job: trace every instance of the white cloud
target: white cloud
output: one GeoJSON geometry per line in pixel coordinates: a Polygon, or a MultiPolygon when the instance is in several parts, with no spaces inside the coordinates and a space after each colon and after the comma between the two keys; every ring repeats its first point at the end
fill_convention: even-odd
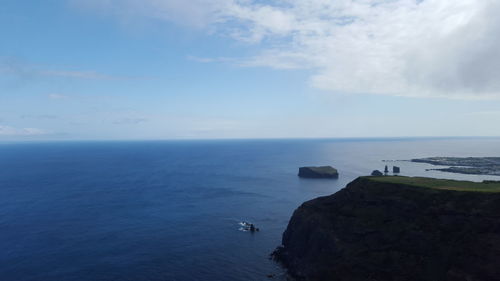
{"type": "Polygon", "coordinates": [[[48,133],[47,131],[35,128],[17,128],[8,126],[4,126],[0,125],[0,136],[34,136],[47,135],[48,133]]]}
{"type": "Polygon", "coordinates": [[[67,95],[52,93],[53,94],[49,94],[48,97],[50,99],[59,100],[61,99],[65,99],[69,97],[67,95]]]}
{"type": "Polygon", "coordinates": [[[120,79],[124,79],[124,77],[121,77],[104,74],[93,71],[77,71],[61,70],[63,71],[57,70],[43,70],[38,72],[40,75],[49,76],[64,77],[71,78],[88,79],[103,80],[120,79]]]}
{"type": "Polygon", "coordinates": [[[487,111],[478,111],[466,113],[465,115],[469,117],[470,116],[485,117],[489,118],[496,117],[500,117],[500,111],[496,110],[491,110],[487,111]]]}
{"type": "Polygon", "coordinates": [[[500,97],[500,39],[498,35],[500,31],[500,1],[492,0],[336,0],[271,0],[266,2],[249,0],[109,0],[105,1],[89,0],[73,0],[81,4],[111,11],[122,16],[140,16],[179,23],[230,36],[237,40],[256,44],[262,51],[254,57],[240,59],[240,65],[270,67],[280,69],[297,69],[306,68],[314,71],[310,81],[312,86],[334,92],[349,93],[366,93],[405,96],[490,99],[500,97]]]}
{"type": "Polygon", "coordinates": [[[113,124],[122,125],[136,125],[141,123],[148,122],[148,120],[147,118],[139,117],[135,117],[133,118],[122,118],[114,121],[113,124]]]}
{"type": "Polygon", "coordinates": [[[60,117],[56,115],[47,114],[35,115],[30,115],[24,114],[19,117],[22,119],[30,119],[47,120],[52,120],[59,119],[60,117]]]}
{"type": "Polygon", "coordinates": [[[0,75],[4,74],[11,75],[15,77],[24,78],[49,77],[94,80],[122,80],[149,79],[149,77],[125,76],[113,75],[102,73],[96,71],[59,69],[52,69],[47,66],[35,65],[25,63],[14,58],[0,58],[0,75]]]}
{"type": "Polygon", "coordinates": [[[207,57],[201,57],[189,55],[185,57],[187,60],[200,63],[205,63],[224,62],[233,62],[234,64],[235,60],[234,59],[222,57],[215,58],[207,57]]]}

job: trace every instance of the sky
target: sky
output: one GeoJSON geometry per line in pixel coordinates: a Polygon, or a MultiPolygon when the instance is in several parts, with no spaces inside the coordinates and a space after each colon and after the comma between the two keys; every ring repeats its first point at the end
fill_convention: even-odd
{"type": "Polygon", "coordinates": [[[443,136],[499,136],[500,112],[500,16],[500,1],[494,0],[155,0],[1,0],[0,5],[0,141],[49,140],[152,140],[177,139],[406,137],[443,136]]]}

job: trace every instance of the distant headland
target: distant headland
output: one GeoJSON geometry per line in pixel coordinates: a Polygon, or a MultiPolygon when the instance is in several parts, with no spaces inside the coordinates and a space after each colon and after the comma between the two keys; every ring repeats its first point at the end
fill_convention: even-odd
{"type": "Polygon", "coordinates": [[[447,172],[465,174],[488,175],[495,175],[500,176],[500,157],[464,157],[466,158],[458,157],[427,157],[429,158],[412,159],[411,162],[426,163],[438,166],[450,166],[445,168],[428,169],[433,170],[447,172]]]}

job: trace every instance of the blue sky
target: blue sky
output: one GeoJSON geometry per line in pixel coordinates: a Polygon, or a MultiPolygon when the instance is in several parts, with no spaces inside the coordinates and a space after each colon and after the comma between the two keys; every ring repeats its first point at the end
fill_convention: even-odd
{"type": "Polygon", "coordinates": [[[395,137],[400,136],[496,136],[500,117],[500,62],[500,45],[495,32],[500,30],[495,11],[500,11],[495,1],[376,1],[331,1],[309,0],[298,1],[202,0],[185,1],[175,0],[71,0],[25,1],[3,0],[0,7],[0,140],[202,139],[223,138],[395,137]]]}

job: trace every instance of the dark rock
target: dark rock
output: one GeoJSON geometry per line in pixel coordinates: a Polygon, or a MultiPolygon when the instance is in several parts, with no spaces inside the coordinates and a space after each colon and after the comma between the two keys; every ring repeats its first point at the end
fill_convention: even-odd
{"type": "Polygon", "coordinates": [[[254,224],[250,224],[250,226],[249,230],[252,232],[259,231],[259,228],[256,228],[254,224]]]}
{"type": "Polygon", "coordinates": [[[290,273],[300,280],[372,281],[491,281],[500,279],[500,193],[471,192],[431,189],[396,183],[378,182],[367,177],[357,179],[334,195],[318,198],[304,203],[295,211],[283,236],[282,245],[275,250],[273,257],[285,265],[290,273]]]}
{"type": "Polygon", "coordinates": [[[370,174],[373,176],[383,176],[384,175],[381,171],[377,170],[375,170],[370,174]]]}
{"type": "Polygon", "coordinates": [[[241,223],[243,226],[243,228],[244,230],[252,232],[252,233],[258,231],[256,232],[260,231],[260,229],[256,227],[255,226],[253,223],[245,222],[245,221],[241,223]]]}
{"type": "Polygon", "coordinates": [[[318,167],[301,167],[300,166],[298,175],[299,177],[310,178],[338,178],[338,171],[334,168],[330,166],[322,166],[318,167]]]}
{"type": "Polygon", "coordinates": [[[400,167],[394,166],[393,167],[393,173],[400,173],[400,167]]]}

